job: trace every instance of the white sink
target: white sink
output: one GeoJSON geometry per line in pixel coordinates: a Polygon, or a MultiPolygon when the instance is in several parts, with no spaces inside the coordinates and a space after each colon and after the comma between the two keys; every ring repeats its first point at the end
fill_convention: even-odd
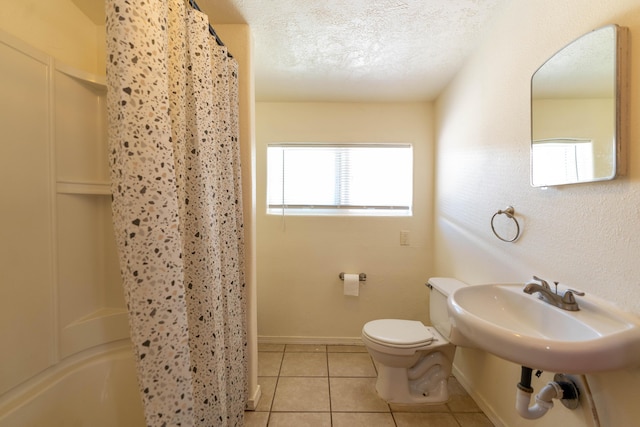
{"type": "Polygon", "coordinates": [[[620,369],[640,365],[640,319],[616,308],[605,302],[589,296],[576,297],[580,311],[566,311],[540,300],[536,294],[530,295],[523,292],[523,284],[493,284],[463,287],[452,293],[448,300],[449,312],[453,327],[452,340],[455,344],[475,347],[515,363],[532,368],[558,373],[570,373],[581,374],[620,369]],[[458,333],[463,336],[463,340],[457,343],[455,338],[458,333]]]}

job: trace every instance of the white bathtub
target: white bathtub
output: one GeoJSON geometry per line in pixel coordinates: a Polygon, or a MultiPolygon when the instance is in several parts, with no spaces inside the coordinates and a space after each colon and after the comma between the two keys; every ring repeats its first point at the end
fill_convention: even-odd
{"type": "Polygon", "coordinates": [[[72,357],[60,363],[0,398],[0,427],[141,427],[145,425],[141,400],[138,393],[135,366],[130,343],[123,341],[72,357]]]}

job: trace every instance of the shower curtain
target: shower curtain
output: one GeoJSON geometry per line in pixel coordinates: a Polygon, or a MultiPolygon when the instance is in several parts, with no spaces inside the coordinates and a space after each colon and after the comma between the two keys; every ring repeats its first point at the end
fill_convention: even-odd
{"type": "Polygon", "coordinates": [[[137,361],[138,380],[148,426],[242,426],[247,390],[245,295],[242,204],[240,182],[237,62],[210,36],[207,16],[185,5],[183,0],[106,0],[108,115],[110,164],[113,196],[112,211],[133,344],[137,361]]]}

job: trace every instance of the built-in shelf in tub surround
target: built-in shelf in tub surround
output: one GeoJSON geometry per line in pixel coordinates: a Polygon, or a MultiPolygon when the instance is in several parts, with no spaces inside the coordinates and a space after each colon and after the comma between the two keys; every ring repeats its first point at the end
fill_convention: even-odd
{"type": "Polygon", "coordinates": [[[55,176],[57,235],[57,252],[59,323],[59,354],[63,357],[96,345],[128,337],[129,332],[112,225],[110,201],[110,193],[106,124],[106,79],[56,62],[54,77],[54,118],[55,176]]]}
{"type": "Polygon", "coordinates": [[[111,216],[108,156],[107,142],[106,77],[75,69],[7,34],[0,31],[0,125],[6,143],[0,145],[0,176],[7,184],[0,191],[0,197],[4,202],[0,234],[7,249],[0,260],[0,287],[3,291],[0,301],[0,324],[8,326],[0,329],[0,341],[4,344],[0,356],[0,366],[10,367],[0,371],[0,396],[74,356],[114,341],[129,338],[129,330],[111,216]]]}
{"type": "Polygon", "coordinates": [[[110,183],[106,182],[71,182],[57,181],[56,188],[57,193],[62,194],[94,195],[111,195],[110,183]]]}
{"type": "Polygon", "coordinates": [[[53,79],[54,93],[53,99],[54,111],[54,125],[55,178],[57,182],[72,183],[93,183],[108,182],[107,138],[106,89],[104,77],[73,69],[68,66],[56,63],[53,79]]]}

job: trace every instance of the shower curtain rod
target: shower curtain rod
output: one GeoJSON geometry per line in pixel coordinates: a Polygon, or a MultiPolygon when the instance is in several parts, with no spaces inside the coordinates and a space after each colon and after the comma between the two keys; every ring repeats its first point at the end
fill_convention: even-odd
{"type": "MultiPolygon", "coordinates": [[[[216,42],[218,46],[225,47],[224,43],[222,41],[217,34],[211,24],[209,24],[209,30],[210,34],[214,37],[216,42]]],[[[196,10],[202,12],[200,8],[195,1],[196,0],[189,0],[190,5],[196,10]]],[[[233,57],[232,56],[229,52],[228,55],[229,57],[233,57]]]]}

